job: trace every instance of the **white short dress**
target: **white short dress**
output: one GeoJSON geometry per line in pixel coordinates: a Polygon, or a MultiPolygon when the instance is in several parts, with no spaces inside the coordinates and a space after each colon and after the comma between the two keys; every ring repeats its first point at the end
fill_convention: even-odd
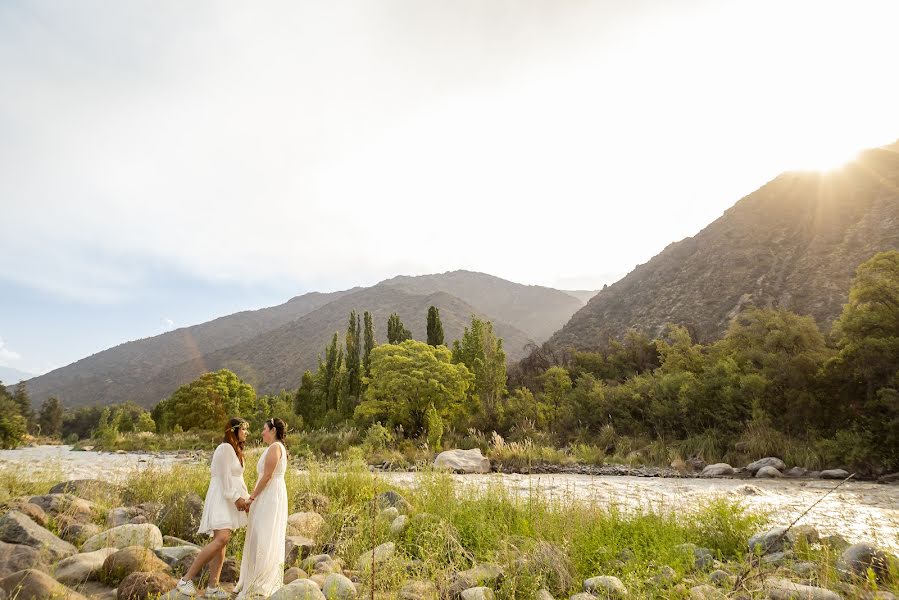
{"type": "Polygon", "coordinates": [[[216,449],[213,455],[211,465],[211,481],[206,495],[203,513],[200,522],[198,534],[212,534],[214,530],[227,529],[232,531],[245,526],[247,522],[246,513],[238,510],[235,503],[238,498],[247,498],[249,494],[244,478],[244,468],[241,464],[233,447],[227,443],[222,443],[216,449]]]}

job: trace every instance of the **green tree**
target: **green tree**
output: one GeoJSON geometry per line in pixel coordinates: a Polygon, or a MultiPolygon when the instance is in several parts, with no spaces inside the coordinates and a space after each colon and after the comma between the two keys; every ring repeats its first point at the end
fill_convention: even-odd
{"type": "Polygon", "coordinates": [[[364,328],[364,345],[362,362],[364,370],[364,377],[370,377],[370,356],[371,352],[376,345],[372,315],[369,311],[365,311],[363,316],[364,328]]]}
{"type": "Polygon", "coordinates": [[[442,325],[439,314],[439,310],[434,306],[430,306],[428,311],[427,322],[427,343],[433,346],[444,345],[444,334],[442,325]]]}
{"type": "Polygon", "coordinates": [[[229,417],[235,416],[250,418],[254,416],[256,408],[256,392],[250,385],[239,379],[237,375],[225,368],[216,372],[204,374],[194,381],[181,387],[170,397],[160,402],[154,409],[152,417],[161,432],[171,431],[177,423],[183,429],[217,430],[223,427],[229,417]]]}
{"type": "Polygon", "coordinates": [[[495,336],[492,323],[478,318],[473,314],[470,327],[465,328],[461,341],[456,340],[453,345],[453,362],[463,364],[476,376],[472,392],[477,398],[477,408],[483,412],[487,420],[486,427],[492,427],[495,423],[498,403],[506,392],[506,361],[502,340],[495,336]]]}
{"type": "Polygon", "coordinates": [[[453,421],[464,408],[463,402],[473,381],[473,376],[463,364],[453,364],[449,350],[443,346],[434,347],[414,340],[408,340],[398,344],[389,344],[376,347],[372,352],[371,376],[363,400],[356,409],[354,419],[359,426],[365,427],[375,422],[386,421],[395,426],[401,425],[409,435],[419,435],[425,428],[425,415],[431,405],[443,421],[453,421]]]}
{"type": "Polygon", "coordinates": [[[330,344],[326,349],[326,359],[321,377],[320,385],[324,386],[325,396],[325,412],[333,411],[336,412],[338,408],[338,403],[342,381],[341,375],[344,355],[343,349],[338,342],[338,334],[335,333],[330,344]]]}
{"type": "Polygon", "coordinates": [[[41,434],[50,437],[57,437],[61,434],[64,410],[59,400],[55,397],[51,396],[42,404],[39,415],[39,422],[41,434]]]}
{"type": "Polygon", "coordinates": [[[137,422],[135,423],[134,430],[138,432],[156,432],[156,425],[149,412],[144,412],[139,415],[137,422]]]}
{"type": "Polygon", "coordinates": [[[0,382],[0,446],[4,449],[14,448],[20,445],[24,436],[27,432],[27,424],[25,420],[19,412],[19,405],[12,395],[8,393],[5,385],[0,382]]]}
{"type": "Polygon", "coordinates": [[[412,338],[411,332],[407,329],[406,329],[397,313],[392,313],[388,319],[387,329],[388,343],[391,344],[399,344],[412,338]]]}
{"type": "Polygon", "coordinates": [[[310,426],[314,426],[319,423],[324,412],[321,400],[321,395],[316,393],[315,377],[311,371],[306,370],[302,376],[301,383],[294,398],[294,413],[302,417],[304,423],[310,426]]]}
{"type": "Polygon", "coordinates": [[[350,417],[361,395],[362,380],[361,347],[361,331],[360,320],[355,310],[350,313],[345,343],[346,350],[345,361],[346,370],[345,399],[340,412],[345,419],[350,417]]]}
{"type": "Polygon", "coordinates": [[[29,393],[28,393],[25,381],[20,381],[15,386],[12,398],[18,407],[18,414],[25,420],[26,426],[27,433],[34,433],[35,429],[36,421],[29,393]]]}

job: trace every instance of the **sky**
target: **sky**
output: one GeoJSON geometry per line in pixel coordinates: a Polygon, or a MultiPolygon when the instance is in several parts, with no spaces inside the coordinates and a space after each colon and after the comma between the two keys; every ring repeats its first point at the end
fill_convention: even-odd
{"type": "Polygon", "coordinates": [[[274,305],[303,293],[370,285],[388,277],[470,269],[521,283],[592,290],[615,281],[674,241],[696,234],[735,202],[787,169],[834,168],[862,149],[899,139],[899,79],[895,75],[895,23],[899,21],[899,3],[892,1],[566,0],[354,0],[261,2],[141,0],[6,0],[0,4],[0,351],[0,366],[40,374],[115,345],[242,310],[274,305]]]}

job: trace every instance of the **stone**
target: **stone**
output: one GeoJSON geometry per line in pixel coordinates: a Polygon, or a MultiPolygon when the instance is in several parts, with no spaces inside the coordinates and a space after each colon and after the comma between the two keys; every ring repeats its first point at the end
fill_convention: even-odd
{"type": "Polygon", "coordinates": [[[309,579],[301,578],[296,579],[282,587],[269,597],[269,600],[325,600],[325,596],[318,585],[309,579]]]}
{"type": "Polygon", "coordinates": [[[596,600],[597,596],[585,592],[581,592],[571,595],[568,600],[596,600]]]}
{"type": "Polygon", "coordinates": [[[654,587],[667,587],[676,583],[677,574],[675,570],[669,566],[665,565],[649,580],[649,584],[654,587]]]}
{"type": "Polygon", "coordinates": [[[152,550],[139,546],[131,546],[120,550],[108,556],[103,564],[101,577],[105,582],[114,584],[119,582],[133,573],[140,572],[146,573],[165,572],[170,570],[169,565],[156,556],[152,550]]]}
{"type": "Polygon", "coordinates": [[[844,479],[848,478],[850,474],[846,471],[842,469],[832,469],[828,470],[824,470],[819,473],[818,477],[822,479],[829,479],[831,480],[844,479]]]}
{"type": "Polygon", "coordinates": [[[163,543],[165,547],[193,546],[199,548],[200,546],[191,542],[177,537],[171,536],[163,536],[163,543]]]}
{"type": "Polygon", "coordinates": [[[70,494],[86,500],[93,501],[104,500],[117,495],[121,492],[121,488],[107,481],[90,479],[72,480],[59,483],[55,485],[49,490],[48,494],[70,494]]]}
{"type": "Polygon", "coordinates": [[[409,521],[408,517],[405,515],[400,515],[394,519],[391,523],[390,527],[390,531],[391,535],[399,537],[404,533],[408,525],[409,521]]]}
{"type": "Polygon", "coordinates": [[[363,554],[358,559],[356,567],[358,571],[366,571],[371,570],[373,561],[379,566],[391,559],[395,553],[395,544],[392,542],[386,542],[363,554]]]}
{"type": "Polygon", "coordinates": [[[895,472],[897,473],[893,473],[880,476],[877,480],[877,483],[886,484],[892,484],[899,483],[899,472],[895,472]]]}
{"type": "Polygon", "coordinates": [[[45,600],[49,599],[58,600],[87,600],[84,596],[58,582],[48,575],[35,569],[28,569],[11,574],[0,581],[0,586],[10,598],[17,600],[45,600]]]}
{"type": "Polygon", "coordinates": [[[808,545],[818,543],[820,540],[820,535],[816,528],[810,525],[795,525],[787,532],[786,537],[789,543],[794,546],[799,545],[808,545]]]}
{"type": "Polygon", "coordinates": [[[315,583],[319,588],[319,589],[323,589],[324,583],[330,573],[315,573],[309,577],[309,580],[315,583]]]}
{"type": "Polygon", "coordinates": [[[584,590],[589,593],[599,596],[601,598],[622,598],[627,597],[628,593],[627,589],[621,581],[621,580],[613,576],[599,576],[590,578],[584,581],[584,590]]]}
{"type": "Polygon", "coordinates": [[[622,562],[625,563],[635,559],[635,553],[629,548],[623,548],[617,555],[617,559],[622,562]]]}
{"type": "Polygon", "coordinates": [[[105,560],[118,550],[111,548],[105,548],[97,551],[77,554],[64,559],[55,565],[53,575],[56,580],[68,586],[77,586],[87,581],[99,579],[105,560]]]}
{"type": "Polygon", "coordinates": [[[459,473],[489,473],[491,470],[490,460],[483,456],[479,447],[474,449],[466,450],[455,449],[442,452],[437,456],[433,465],[437,469],[444,469],[459,473]]]}
{"type": "Polygon", "coordinates": [[[771,467],[781,473],[785,468],[785,464],[781,459],[774,457],[767,457],[753,462],[746,466],[746,470],[755,475],[756,475],[759,470],[766,467],[771,467]]]}
{"type": "Polygon", "coordinates": [[[721,569],[718,569],[709,574],[709,580],[715,585],[723,587],[733,585],[735,580],[733,575],[721,569]]]}
{"type": "Polygon", "coordinates": [[[822,588],[800,584],[781,578],[769,578],[766,582],[765,587],[769,600],[794,600],[798,598],[805,600],[840,600],[841,596],[835,592],[822,588]]]}
{"type": "Polygon", "coordinates": [[[45,565],[40,552],[36,548],[26,545],[0,542],[0,579],[19,571],[30,569],[45,570],[45,565]]]}
{"type": "Polygon", "coordinates": [[[439,592],[435,584],[429,581],[421,581],[413,580],[405,582],[399,591],[398,596],[399,600],[439,600],[439,592]]]}
{"type": "Polygon", "coordinates": [[[458,572],[451,577],[449,583],[446,594],[452,598],[456,598],[466,589],[475,587],[486,586],[497,588],[504,578],[504,572],[501,566],[491,563],[483,563],[465,571],[458,572]]]}
{"type": "Polygon", "coordinates": [[[310,556],[303,560],[302,567],[307,572],[323,573],[328,574],[334,572],[339,572],[342,570],[340,564],[327,554],[310,556]]]}
{"type": "Polygon", "coordinates": [[[405,498],[397,492],[392,490],[387,490],[387,491],[380,493],[376,498],[377,505],[382,508],[395,508],[401,514],[405,514],[411,511],[411,506],[405,498]]]}
{"type": "Polygon", "coordinates": [[[195,546],[176,546],[174,547],[165,547],[154,550],[155,554],[159,558],[172,568],[186,557],[190,556],[192,561],[201,550],[195,546]]]}
{"type": "Polygon", "coordinates": [[[775,468],[771,466],[762,466],[755,474],[755,478],[779,478],[784,476],[780,471],[775,468]]]}
{"type": "Polygon", "coordinates": [[[726,463],[716,463],[705,467],[701,473],[701,477],[718,477],[731,476],[735,474],[735,471],[733,467],[726,463]]]}
{"type": "Polygon", "coordinates": [[[117,507],[108,511],[106,519],[107,527],[116,527],[130,523],[132,519],[142,514],[141,511],[136,507],[117,507]]]}
{"type": "Polygon", "coordinates": [[[295,580],[300,579],[308,579],[308,574],[304,571],[297,567],[291,567],[284,572],[283,581],[285,585],[290,583],[295,580]]]}
{"type": "Polygon", "coordinates": [[[675,549],[681,552],[692,554],[694,558],[694,569],[701,570],[711,567],[714,563],[714,555],[709,549],[696,546],[695,544],[689,543],[676,545],[675,549]]]}
{"type": "Polygon", "coordinates": [[[171,575],[163,572],[135,572],[123,579],[117,589],[117,600],[154,600],[161,594],[168,592],[174,588],[177,582],[171,575]]]}
{"type": "Polygon", "coordinates": [[[691,600],[724,600],[727,598],[722,592],[711,586],[706,584],[695,586],[690,588],[688,593],[691,600]]]}
{"type": "Polygon", "coordinates": [[[461,595],[462,600],[494,600],[494,593],[489,587],[475,587],[464,590],[461,595]]]}
{"type": "Polygon", "coordinates": [[[761,557],[761,561],[763,564],[774,565],[783,565],[795,559],[794,553],[790,550],[783,551],[766,554],[761,557]]]}
{"type": "Polygon", "coordinates": [[[308,556],[315,547],[315,543],[311,539],[301,536],[287,536],[285,539],[285,564],[291,566],[304,559],[308,556]]]}
{"type": "Polygon", "coordinates": [[[808,473],[807,469],[797,466],[790,469],[784,472],[784,476],[791,478],[799,478],[806,477],[808,473]]]}
{"type": "Polygon", "coordinates": [[[899,569],[899,560],[876,547],[867,543],[858,543],[850,546],[843,551],[837,565],[837,570],[845,577],[854,577],[865,578],[868,569],[872,570],[879,582],[888,581],[890,575],[890,566],[893,565],[899,569]]]}
{"type": "Polygon", "coordinates": [[[62,540],[46,529],[38,525],[27,516],[17,511],[10,511],[0,519],[0,541],[10,543],[27,545],[39,550],[41,554],[48,557],[49,562],[55,562],[77,553],[77,548],[71,544],[62,540]]]}
{"type": "Polygon", "coordinates": [[[733,493],[745,496],[759,496],[764,494],[764,491],[758,487],[754,485],[748,484],[744,484],[734,489],[733,493]]]}
{"type": "Polygon", "coordinates": [[[155,524],[149,523],[147,524],[129,524],[118,526],[89,538],[82,546],[82,551],[91,551],[106,547],[124,548],[131,546],[141,546],[151,549],[163,548],[162,534],[155,524]]]}
{"type": "Polygon", "coordinates": [[[789,541],[786,535],[787,527],[779,526],[769,529],[768,531],[757,534],[751,537],[748,544],[750,553],[754,553],[758,552],[764,555],[782,551],[789,546],[789,541]]]}
{"type": "Polygon", "coordinates": [[[807,562],[797,562],[791,565],[791,569],[798,575],[805,577],[809,577],[814,575],[818,572],[818,567],[815,563],[807,562]]]}
{"type": "Polygon", "coordinates": [[[288,535],[293,536],[300,536],[314,540],[324,524],[324,518],[316,512],[298,512],[288,516],[288,535]]]}
{"type": "Polygon", "coordinates": [[[322,587],[322,592],[327,600],[351,600],[356,597],[357,591],[354,585],[348,578],[341,574],[337,573],[331,573],[326,577],[322,587]]]}
{"type": "Polygon", "coordinates": [[[59,530],[59,537],[72,544],[78,546],[91,537],[98,534],[103,530],[97,525],[90,522],[85,523],[63,515],[59,515],[56,519],[57,526],[59,530]]]}
{"type": "Polygon", "coordinates": [[[45,511],[38,505],[31,502],[26,499],[16,499],[4,503],[4,511],[15,510],[29,517],[39,526],[46,528],[49,522],[49,517],[45,511]]]}
{"type": "Polygon", "coordinates": [[[851,545],[844,537],[838,534],[834,534],[832,535],[826,536],[820,539],[820,543],[830,548],[841,552],[851,545]]]}
{"type": "Polygon", "coordinates": [[[96,512],[96,508],[93,503],[69,494],[49,494],[47,495],[35,496],[31,497],[29,501],[40,506],[45,512],[54,517],[58,515],[63,514],[75,518],[84,522],[88,522],[92,520],[96,512]]]}

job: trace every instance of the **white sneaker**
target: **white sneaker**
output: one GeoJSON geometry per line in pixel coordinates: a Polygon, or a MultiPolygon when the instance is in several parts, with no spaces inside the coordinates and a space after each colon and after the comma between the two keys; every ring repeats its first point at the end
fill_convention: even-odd
{"type": "Polygon", "coordinates": [[[179,579],[176,585],[176,591],[181,594],[187,596],[191,597],[195,597],[197,592],[192,580],[184,581],[183,579],[179,579]]]}
{"type": "Polygon", "coordinates": [[[226,599],[230,598],[230,594],[222,588],[218,587],[208,587],[205,589],[204,596],[205,598],[226,599]]]}

